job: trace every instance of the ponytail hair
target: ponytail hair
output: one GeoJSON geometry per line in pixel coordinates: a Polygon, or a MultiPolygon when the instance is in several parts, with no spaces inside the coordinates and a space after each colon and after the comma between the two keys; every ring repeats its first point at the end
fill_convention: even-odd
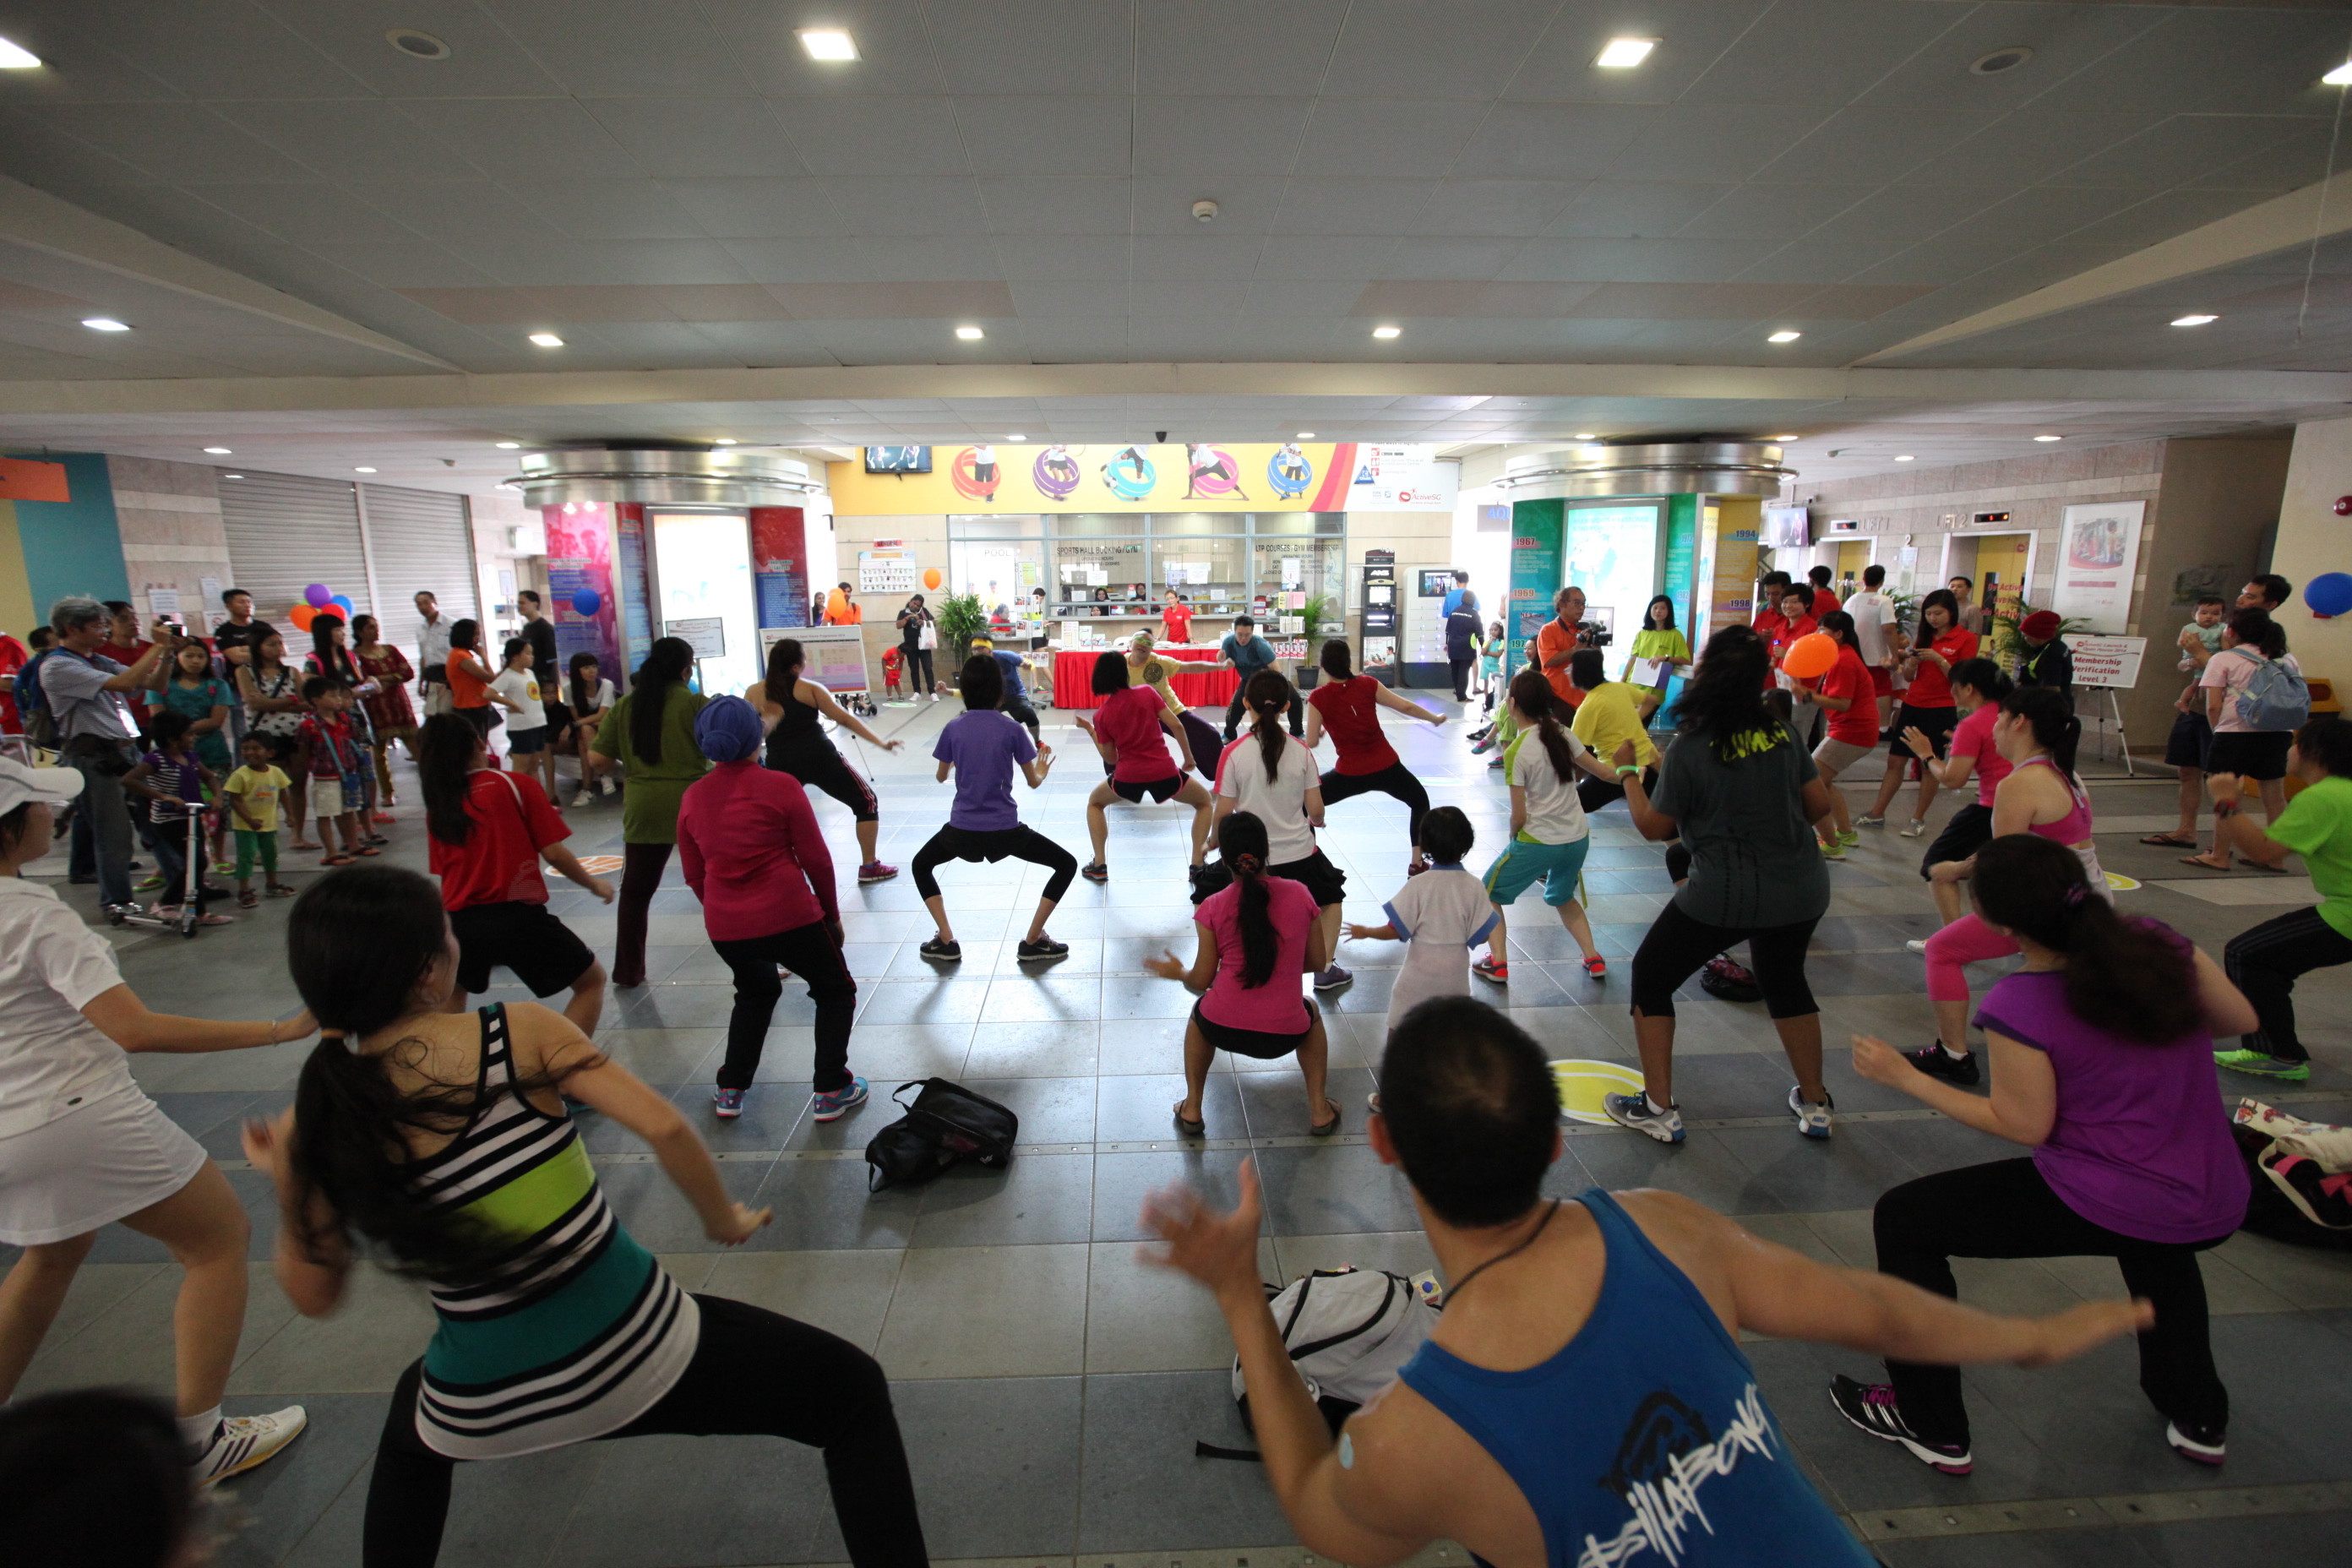
{"type": "Polygon", "coordinates": [[[1819,618],[1817,629],[1831,636],[1844,646],[1858,648],[1855,624],[1850,613],[1842,609],[1824,612],[1819,618]]]}
{"type": "Polygon", "coordinates": [[[2001,712],[2022,719],[2031,726],[2036,744],[2047,752],[2053,763],[2070,784],[2077,784],[2074,763],[2082,728],[2064,695],[2053,688],[2032,687],[2014,690],[2001,703],[2001,712]]]}
{"type": "Polygon", "coordinates": [[[1553,705],[1554,691],[1549,680],[1538,671],[1528,670],[1513,678],[1508,692],[1511,702],[1522,712],[1534,716],[1537,734],[1559,781],[1563,784],[1573,782],[1576,772],[1574,752],[1566,732],[1554,715],[1553,705]]]}
{"type": "Polygon", "coordinates": [[[765,668],[763,690],[767,700],[781,706],[791,700],[797,678],[793,673],[804,664],[805,653],[799,639],[785,637],[772,645],[765,668]]]}
{"type": "Polygon", "coordinates": [[[685,681],[695,659],[692,646],[680,638],[666,637],[654,641],[647,657],[632,679],[632,701],[628,725],[630,742],[638,761],[651,763],[662,761],[662,721],[670,689],[685,681]]]}
{"type": "Polygon", "coordinates": [[[1254,729],[1269,784],[1277,779],[1287,742],[1280,722],[1291,700],[1292,689],[1288,679],[1269,668],[1252,676],[1244,690],[1244,703],[1252,713],[1254,729]]]}
{"type": "Polygon", "coordinates": [[[1266,862],[1269,840],[1264,821],[1254,813],[1236,810],[1216,825],[1219,857],[1238,889],[1237,925],[1243,947],[1242,984],[1246,990],[1270,984],[1279,953],[1280,937],[1271,915],[1266,862]]]}
{"type": "MultiPolygon", "coordinates": [[[[324,1258],[354,1230],[382,1245],[399,1273],[460,1274],[498,1263],[512,1252],[512,1240],[440,1213],[411,1191],[406,1140],[412,1131],[448,1136],[463,1130],[481,1108],[470,1073],[457,1085],[428,1081],[419,1089],[404,1089],[393,1080],[394,1058],[413,1068],[425,1054],[422,1041],[407,1040],[373,1053],[356,1050],[352,1042],[431,1008],[419,988],[446,950],[448,925],[436,881],[402,868],[366,865],[316,880],[297,899],[288,928],[289,966],[298,991],[326,1033],[303,1065],[296,1090],[295,1140],[288,1152],[297,1200],[292,1208],[295,1238],[306,1258],[324,1258]],[[334,1215],[328,1226],[316,1225],[314,1195],[334,1215]]],[[[553,1082],[534,1078],[499,1090],[520,1094],[553,1082]]]]}
{"type": "Polygon", "coordinates": [[[1971,888],[1981,919],[2063,955],[2066,1005],[2078,1016],[2137,1042],[2165,1046],[2197,1032],[2204,1026],[2195,969],[2186,940],[2153,921],[2123,919],[2102,892],[2090,887],[2083,862],[2072,850],[2035,834],[2017,834],[1992,839],[1979,850],[1971,888]]]}
{"type": "Polygon", "coordinates": [[[454,711],[428,716],[419,730],[417,765],[430,837],[455,847],[467,844],[474,823],[467,807],[474,761],[484,742],[471,724],[454,711]]]}
{"type": "Polygon", "coordinates": [[[1996,704],[2003,702],[2014,689],[2013,683],[1994,660],[1981,657],[1960,661],[1950,668],[1948,678],[1952,686],[1967,686],[1985,700],[1996,704]]]}

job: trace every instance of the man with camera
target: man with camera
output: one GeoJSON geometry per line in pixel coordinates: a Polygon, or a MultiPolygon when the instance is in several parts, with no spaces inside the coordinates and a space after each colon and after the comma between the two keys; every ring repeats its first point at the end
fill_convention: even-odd
{"type": "Polygon", "coordinates": [[[101,904],[110,908],[131,903],[131,868],[134,832],[121,780],[136,763],[137,729],[126,694],[153,690],[184,640],[179,629],[159,616],[152,627],[153,641],[135,662],[127,666],[97,651],[110,635],[110,616],[105,605],[87,596],[68,596],[53,605],[50,619],[58,651],[42,665],[42,690],[56,722],[63,763],[82,774],[81,805],[75,817],[69,870],[94,869],[101,904]]]}
{"type": "Polygon", "coordinates": [[[1556,618],[1542,626],[1536,640],[1539,667],[1555,691],[1558,714],[1562,722],[1571,722],[1585,693],[1571,681],[1569,667],[1571,656],[1578,648],[1606,647],[1611,639],[1609,634],[1585,619],[1587,599],[1583,590],[1571,584],[1561,587],[1555,595],[1556,618]]]}

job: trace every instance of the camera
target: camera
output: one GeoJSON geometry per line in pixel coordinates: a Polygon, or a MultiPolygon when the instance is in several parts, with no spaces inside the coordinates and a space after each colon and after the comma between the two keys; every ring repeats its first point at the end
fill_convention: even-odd
{"type": "Polygon", "coordinates": [[[1611,646],[1613,640],[1613,635],[1608,626],[1598,621],[1579,622],[1577,644],[1580,647],[1605,647],[1611,646]]]}

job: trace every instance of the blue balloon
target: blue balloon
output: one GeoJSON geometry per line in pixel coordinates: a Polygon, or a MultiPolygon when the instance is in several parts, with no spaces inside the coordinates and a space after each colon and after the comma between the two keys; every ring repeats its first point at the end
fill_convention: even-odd
{"type": "Polygon", "coordinates": [[[2352,574],[2336,571],[2311,579],[2304,590],[2307,606],[2316,615],[2330,617],[2352,612],[2352,574]]]}
{"type": "Polygon", "coordinates": [[[583,617],[593,617],[600,612],[602,602],[601,597],[597,592],[588,589],[581,589],[573,595],[571,601],[573,611],[583,617]]]}
{"type": "Polygon", "coordinates": [[[329,602],[331,606],[339,611],[347,624],[352,618],[355,607],[352,603],[347,596],[337,595],[331,596],[329,602]]]}

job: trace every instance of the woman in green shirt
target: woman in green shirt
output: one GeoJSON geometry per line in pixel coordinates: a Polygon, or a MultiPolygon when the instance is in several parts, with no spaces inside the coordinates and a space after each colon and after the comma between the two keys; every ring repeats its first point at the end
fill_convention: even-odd
{"type": "Polygon", "coordinates": [[[1649,602],[1643,628],[1635,635],[1624,667],[1619,679],[1635,685],[1642,696],[1642,709],[1644,718],[1664,700],[1666,677],[1679,668],[1687,668],[1694,657],[1684,633],[1676,627],[1673,601],[1662,594],[1649,602]],[[1655,685],[1632,681],[1632,673],[1637,662],[1664,661],[1655,685]]]}
{"type": "Polygon", "coordinates": [[[694,720],[709,700],[686,684],[694,658],[692,647],[680,638],[659,638],[633,679],[631,692],[618,700],[598,731],[593,752],[626,766],[626,788],[623,795],[624,870],[619,897],[614,984],[635,987],[646,984],[645,952],[649,907],[675,847],[678,810],[685,792],[709,766],[694,736],[694,720]]]}

